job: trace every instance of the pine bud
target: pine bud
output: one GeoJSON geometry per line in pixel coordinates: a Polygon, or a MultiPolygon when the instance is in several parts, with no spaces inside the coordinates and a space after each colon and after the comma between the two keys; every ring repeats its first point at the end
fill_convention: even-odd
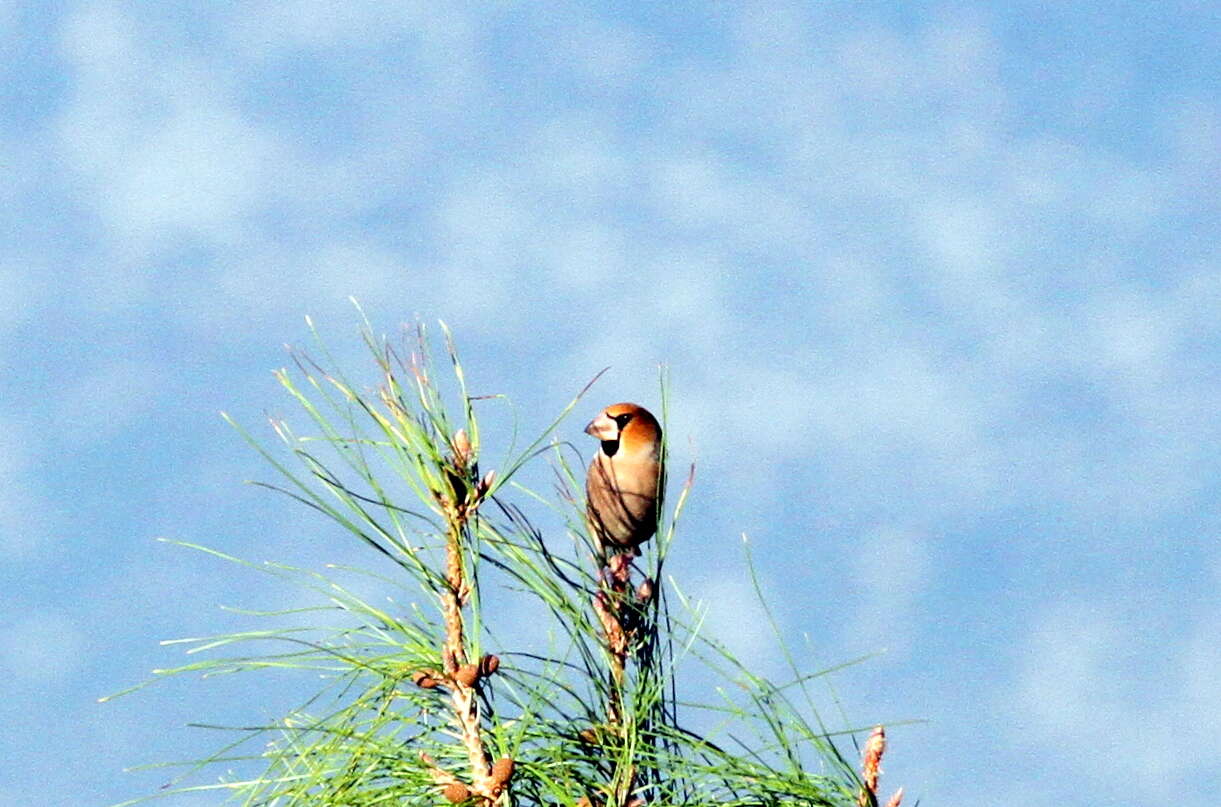
{"type": "Polygon", "coordinates": [[[454,782],[445,786],[443,790],[443,794],[447,801],[453,804],[458,804],[469,800],[471,795],[469,788],[464,784],[460,782],[454,782]]]}
{"type": "Polygon", "coordinates": [[[472,446],[465,429],[460,429],[453,435],[452,442],[455,462],[459,468],[464,469],[468,466],[472,450],[472,446]]]}
{"type": "Polygon", "coordinates": [[[473,687],[478,681],[480,675],[479,668],[475,665],[471,664],[467,664],[460,667],[454,674],[454,679],[459,683],[466,687],[473,687]]]}
{"type": "Polygon", "coordinates": [[[439,685],[439,682],[435,679],[426,671],[418,671],[412,674],[412,681],[418,686],[423,689],[432,689],[439,685]]]}
{"type": "Polygon", "coordinates": [[[513,759],[506,757],[497,760],[493,765],[491,771],[491,779],[494,784],[498,786],[502,786],[508,783],[514,774],[515,763],[513,759]]]}
{"type": "Polygon", "coordinates": [[[499,658],[493,654],[487,654],[481,659],[480,666],[480,674],[485,677],[492,675],[499,668],[500,662],[499,658]]]}

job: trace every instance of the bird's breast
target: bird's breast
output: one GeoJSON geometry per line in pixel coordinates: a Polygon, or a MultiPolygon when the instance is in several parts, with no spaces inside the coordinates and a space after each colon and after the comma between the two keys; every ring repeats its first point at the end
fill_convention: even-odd
{"type": "Polygon", "coordinates": [[[653,534],[656,522],[656,511],[660,466],[655,460],[615,456],[610,458],[600,452],[590,466],[587,487],[589,515],[595,531],[604,542],[622,546],[635,546],[653,534]]]}

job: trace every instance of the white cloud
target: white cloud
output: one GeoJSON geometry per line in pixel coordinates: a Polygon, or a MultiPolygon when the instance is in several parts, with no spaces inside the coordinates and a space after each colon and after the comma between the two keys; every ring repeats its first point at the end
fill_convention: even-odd
{"type": "Polygon", "coordinates": [[[280,55],[287,51],[332,48],[371,48],[400,38],[411,44],[426,39],[451,43],[470,36],[474,22],[457,6],[425,0],[410,0],[389,4],[371,0],[353,0],[337,6],[324,0],[261,0],[242,5],[228,20],[229,35],[248,58],[263,58],[280,55]]]}
{"type": "Polygon", "coordinates": [[[16,347],[9,337],[9,332],[37,317],[42,311],[46,296],[45,269],[41,264],[31,265],[26,259],[11,257],[0,260],[0,352],[0,359],[4,358],[4,353],[11,352],[16,347]]]}
{"type": "Polygon", "coordinates": [[[622,89],[639,78],[651,55],[642,36],[628,26],[598,18],[581,8],[564,7],[547,9],[547,22],[555,27],[547,31],[549,43],[548,55],[557,62],[556,69],[593,84],[595,91],[622,89]]]}
{"type": "MultiPolygon", "coordinates": [[[[456,4],[422,0],[386,3],[375,0],[353,0],[339,6],[319,0],[276,1],[244,3],[228,20],[227,36],[242,57],[256,64],[285,56],[333,51],[344,56],[363,49],[375,50],[393,42],[401,54],[416,66],[411,76],[420,83],[412,97],[440,101],[434,109],[439,119],[456,111],[470,112],[475,99],[483,95],[487,76],[481,62],[480,41],[489,32],[484,19],[474,16],[456,4]]],[[[495,12],[491,4],[483,5],[485,14],[495,12]]]]}
{"type": "Polygon", "coordinates": [[[697,607],[706,609],[701,635],[720,643],[749,670],[772,681],[783,681],[792,676],[785,667],[776,636],[743,569],[734,569],[735,580],[724,574],[714,579],[686,580],[685,594],[693,599],[697,607]]]}
{"type": "Polygon", "coordinates": [[[18,41],[19,29],[16,23],[19,7],[16,0],[0,0],[0,32],[6,32],[0,39],[0,53],[7,51],[18,41]]]}
{"type": "Polygon", "coordinates": [[[0,484],[5,485],[0,492],[0,552],[10,561],[34,558],[40,548],[46,547],[54,537],[52,533],[53,516],[50,512],[51,504],[34,488],[18,479],[11,479],[0,475],[0,484]]]}
{"type": "Polygon", "coordinates": [[[1132,382],[1154,381],[1166,369],[1181,332],[1159,301],[1147,293],[1139,293],[1132,289],[1112,288],[1100,290],[1092,296],[1083,312],[1083,320],[1093,340],[1087,365],[1103,372],[1113,371],[1118,374],[1115,379],[1119,384],[1126,385],[1132,382]]]}
{"type": "Polygon", "coordinates": [[[1026,726],[1036,728],[1062,745],[1081,742],[1101,728],[1098,724],[1101,715],[1113,714],[1117,672],[1123,668],[1118,657],[1123,631],[1117,619],[1103,604],[1078,600],[1060,602],[1041,615],[1032,628],[1019,659],[1020,668],[1017,694],[1026,726]]]}
{"type": "MultiPolygon", "coordinates": [[[[1013,734],[1012,741],[1035,750],[1045,761],[1052,779],[1065,782],[1058,790],[1065,797],[1084,788],[1103,798],[1114,796],[1156,803],[1168,789],[1189,791],[1201,771],[1215,769],[1221,762],[1210,736],[1212,725],[1204,716],[1214,714],[1221,703],[1221,658],[1213,649],[1221,621],[1221,612],[1211,607],[1192,620],[1186,644],[1166,644],[1166,638],[1153,639],[1113,603],[1069,596],[1053,604],[1038,616],[1016,656],[1019,666],[1014,703],[1009,692],[998,694],[1013,734]],[[1070,781],[1051,771],[1071,774],[1070,781]]],[[[1044,795],[1054,800],[1056,791],[1044,795]]]]}
{"type": "Polygon", "coordinates": [[[146,134],[142,132],[121,165],[101,166],[99,181],[106,189],[104,207],[123,235],[138,238],[157,234],[201,231],[223,237],[229,227],[255,211],[273,177],[268,168],[273,164],[283,164],[272,142],[230,109],[203,98],[193,98],[146,134]]]}
{"type": "Polygon", "coordinates": [[[412,270],[401,257],[370,243],[358,241],[344,242],[335,241],[323,245],[321,249],[299,268],[307,297],[334,300],[354,296],[359,300],[374,300],[402,294],[421,280],[422,273],[412,270]]]}
{"type": "Polygon", "coordinates": [[[275,140],[243,118],[227,98],[226,75],[211,64],[197,64],[172,50],[156,51],[134,21],[113,4],[100,2],[84,5],[67,18],[61,44],[76,79],[58,127],[59,142],[67,164],[83,178],[88,198],[119,243],[135,240],[137,248],[168,236],[195,234],[225,240],[242,218],[253,212],[285,157],[275,140]]]}
{"type": "Polygon", "coordinates": [[[0,421],[0,555],[11,562],[33,560],[55,538],[60,527],[60,514],[56,505],[40,485],[40,478],[36,472],[36,462],[39,456],[46,456],[50,448],[35,429],[13,416],[0,421]]]}
{"type": "Polygon", "coordinates": [[[50,611],[27,611],[17,614],[0,629],[0,666],[11,676],[24,684],[35,684],[52,689],[85,665],[87,654],[87,639],[81,626],[62,614],[50,611]]]}
{"type": "Polygon", "coordinates": [[[629,192],[627,186],[635,180],[638,168],[629,157],[630,143],[625,141],[616,129],[617,120],[598,109],[565,110],[541,122],[530,136],[523,150],[527,153],[526,173],[545,192],[564,201],[567,218],[576,218],[573,213],[587,218],[595,211],[597,203],[618,198],[629,192]]]}
{"type": "Polygon", "coordinates": [[[400,29],[394,23],[407,18],[420,3],[411,2],[384,4],[354,0],[337,6],[322,0],[290,0],[290,2],[257,2],[245,4],[234,16],[231,25],[231,37],[251,56],[264,56],[293,49],[313,49],[323,47],[358,46],[381,40],[400,29]]]}
{"type": "MultiPolygon", "coordinates": [[[[933,199],[928,200],[915,211],[917,233],[929,250],[933,265],[931,275],[943,269],[956,281],[968,283],[981,275],[989,276],[995,273],[1003,239],[991,208],[978,206],[976,200],[953,202],[933,199]]],[[[984,284],[975,282],[967,287],[974,291],[984,284]]]]}
{"type": "Polygon", "coordinates": [[[853,557],[852,579],[861,596],[859,609],[852,617],[853,626],[850,631],[854,645],[869,649],[884,648],[894,654],[905,655],[914,638],[922,595],[927,587],[932,570],[927,536],[908,530],[892,527],[882,527],[863,537],[853,557]]]}
{"type": "Polygon", "coordinates": [[[909,45],[899,33],[883,28],[869,28],[850,32],[838,38],[834,47],[838,77],[846,79],[854,89],[870,99],[889,98],[895,100],[916,72],[910,63],[909,45]]]}
{"type": "Polygon", "coordinates": [[[158,378],[161,369],[133,359],[120,359],[110,362],[98,362],[86,372],[72,377],[58,392],[52,404],[55,411],[55,437],[66,446],[71,446],[76,450],[85,445],[110,439],[137,422],[156,406],[162,395],[158,378]]]}
{"type": "Polygon", "coordinates": [[[1212,100],[1191,97],[1183,98],[1172,99],[1168,113],[1161,124],[1168,130],[1168,138],[1176,149],[1176,161],[1179,165],[1189,167],[1202,184],[1214,180],[1221,166],[1219,155],[1221,144],[1221,108],[1212,100]]]}
{"type": "Polygon", "coordinates": [[[632,269],[627,247],[621,234],[597,223],[576,223],[573,227],[557,234],[550,246],[550,262],[555,278],[593,304],[601,301],[616,304],[622,293],[623,278],[629,277],[632,269]]]}
{"type": "Polygon", "coordinates": [[[684,154],[675,156],[657,166],[652,180],[658,199],[658,206],[666,219],[683,226],[702,227],[721,224],[728,219],[733,199],[738,196],[729,177],[725,175],[722,161],[710,155],[684,154]]]}
{"type": "Polygon", "coordinates": [[[1156,750],[1166,757],[1161,767],[1176,775],[1188,788],[1203,772],[1221,769],[1221,752],[1216,747],[1214,715],[1221,713],[1221,652],[1216,638],[1221,634],[1221,608],[1210,608],[1194,621],[1189,638],[1180,655],[1181,682],[1173,679],[1164,685],[1171,687],[1181,685],[1181,694],[1171,692],[1169,713],[1155,718],[1161,727],[1163,745],[1156,750]]]}
{"type": "Polygon", "coordinates": [[[55,537],[57,520],[54,506],[39,489],[29,483],[24,477],[13,475],[9,468],[0,468],[0,547],[0,553],[10,562],[37,558],[40,550],[49,546],[55,537]]]}

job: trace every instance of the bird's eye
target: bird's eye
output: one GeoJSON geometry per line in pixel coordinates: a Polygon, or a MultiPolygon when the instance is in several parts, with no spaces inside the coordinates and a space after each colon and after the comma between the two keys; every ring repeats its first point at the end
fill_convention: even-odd
{"type": "Polygon", "coordinates": [[[613,417],[619,428],[622,429],[632,418],[634,416],[630,413],[623,413],[613,417]]]}

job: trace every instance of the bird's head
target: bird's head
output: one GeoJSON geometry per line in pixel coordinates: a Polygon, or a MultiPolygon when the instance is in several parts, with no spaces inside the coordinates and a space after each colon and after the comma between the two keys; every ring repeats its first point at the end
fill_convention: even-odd
{"type": "Polygon", "coordinates": [[[626,456],[637,456],[650,455],[655,459],[660,451],[661,428],[654,416],[647,410],[633,403],[624,402],[608,406],[592,421],[587,425],[585,431],[601,441],[603,452],[611,457],[621,452],[626,456]]]}

